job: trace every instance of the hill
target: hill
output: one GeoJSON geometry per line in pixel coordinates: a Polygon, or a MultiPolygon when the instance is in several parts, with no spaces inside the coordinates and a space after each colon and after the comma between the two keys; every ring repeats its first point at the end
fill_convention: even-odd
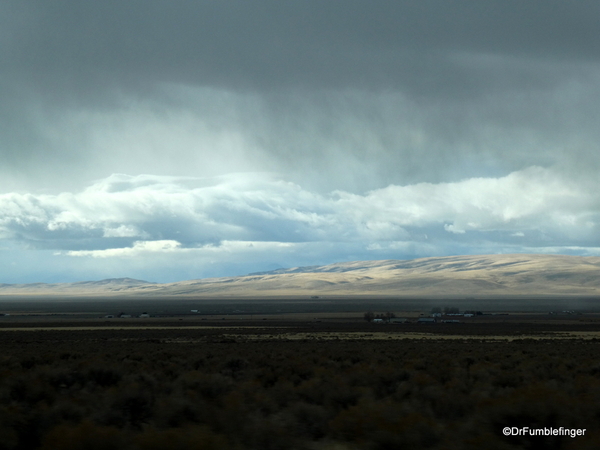
{"type": "Polygon", "coordinates": [[[164,284],[160,284],[126,278],[61,284],[47,284],[41,283],[17,285],[0,284],[0,295],[77,295],[104,296],[108,295],[230,297],[256,297],[344,295],[402,296],[421,297],[510,296],[589,296],[600,295],[600,257],[513,254],[508,255],[486,255],[437,257],[408,260],[358,261],[319,266],[300,267],[255,273],[245,276],[201,279],[164,284]]]}

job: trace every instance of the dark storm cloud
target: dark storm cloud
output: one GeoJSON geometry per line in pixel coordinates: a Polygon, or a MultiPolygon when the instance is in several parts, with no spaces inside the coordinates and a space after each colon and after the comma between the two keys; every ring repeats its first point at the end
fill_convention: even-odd
{"type": "Polygon", "coordinates": [[[600,5],[592,0],[569,3],[561,1],[406,1],[402,2],[364,1],[158,1],[154,0],[82,2],[72,1],[5,2],[2,39],[3,73],[51,94],[52,89],[67,89],[73,101],[93,95],[100,88],[145,89],[158,82],[208,85],[237,90],[299,87],[318,88],[389,88],[427,95],[457,95],[489,88],[491,83],[500,87],[531,87],[541,83],[551,83],[557,74],[535,70],[530,61],[549,61],[572,64],[588,61],[597,62],[600,56],[600,42],[596,37],[600,5]],[[510,61],[478,60],[475,56],[510,57],[510,61]]]}
{"type": "Polygon", "coordinates": [[[598,2],[531,1],[303,1],[203,1],[112,0],[92,1],[2,1],[0,12],[0,155],[9,172],[3,175],[2,190],[26,189],[29,184],[73,190],[114,172],[212,176],[232,171],[277,171],[323,192],[338,188],[361,192],[394,183],[454,181],[473,176],[503,175],[533,165],[551,166],[564,158],[565,150],[577,156],[573,159],[597,165],[597,125],[599,41],[596,20],[600,15],[598,2]]]}

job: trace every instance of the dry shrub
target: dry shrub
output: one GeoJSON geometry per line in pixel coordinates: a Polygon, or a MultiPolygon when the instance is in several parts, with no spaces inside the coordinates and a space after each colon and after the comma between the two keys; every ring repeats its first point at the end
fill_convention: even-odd
{"type": "Polygon", "coordinates": [[[307,438],[310,440],[316,440],[321,439],[327,434],[327,424],[332,417],[330,412],[322,406],[311,404],[304,402],[299,402],[287,408],[286,414],[290,416],[290,422],[292,425],[290,432],[298,437],[307,438]]]}
{"type": "Polygon", "coordinates": [[[7,423],[0,419],[0,450],[10,450],[14,449],[17,445],[19,440],[17,432],[7,423]]]}
{"type": "Polygon", "coordinates": [[[332,435],[336,438],[358,444],[364,448],[400,448],[404,446],[408,448],[427,448],[433,446],[439,439],[439,427],[431,417],[427,417],[419,412],[410,412],[400,405],[387,401],[366,401],[360,402],[356,405],[342,411],[328,424],[332,435]]]}
{"type": "Polygon", "coordinates": [[[209,409],[204,402],[198,401],[193,401],[190,399],[178,395],[167,398],[161,398],[156,406],[154,416],[154,423],[160,428],[177,428],[205,421],[210,413],[209,409]]]}
{"type": "MultiPolygon", "coordinates": [[[[24,341],[10,341],[10,333],[0,334],[4,366],[0,367],[0,450],[27,450],[57,448],[116,448],[120,449],[169,448],[288,449],[301,450],[431,448],[445,449],[529,447],[553,442],[504,438],[501,434],[502,426],[560,426],[597,429],[600,422],[600,370],[598,365],[600,342],[554,342],[404,341],[265,341],[221,343],[220,330],[206,330],[206,344],[188,343],[186,331],[118,331],[89,333],[101,339],[80,339],[84,333],[56,332],[45,343],[38,335],[22,333],[24,341]],[[167,343],[151,337],[156,333],[165,338],[177,333],[178,343],[167,343]],[[120,342],[113,337],[132,338],[120,342]]],[[[598,448],[599,435],[589,431],[589,437],[560,441],[565,448],[598,448]]]]}
{"type": "Polygon", "coordinates": [[[129,425],[135,428],[140,428],[143,423],[147,423],[154,414],[154,410],[153,406],[155,399],[151,392],[138,388],[136,389],[119,391],[110,408],[116,413],[113,417],[113,424],[121,426],[129,425]]]}
{"type": "Polygon", "coordinates": [[[224,436],[214,433],[204,426],[193,426],[195,427],[174,428],[163,430],[147,430],[136,436],[134,441],[136,450],[163,450],[167,449],[172,450],[234,450],[233,446],[224,436]]]}
{"type": "Polygon", "coordinates": [[[101,387],[108,387],[116,385],[120,382],[123,377],[121,370],[111,367],[90,367],[86,372],[85,377],[87,381],[101,387]]]}
{"type": "Polygon", "coordinates": [[[232,389],[234,384],[231,378],[225,376],[217,373],[209,373],[198,371],[193,371],[182,374],[176,381],[180,390],[188,395],[197,396],[210,401],[214,401],[220,398],[226,394],[232,389]]]}
{"type": "Polygon", "coordinates": [[[88,420],[86,420],[77,425],[71,425],[65,424],[57,426],[48,432],[44,437],[42,441],[41,450],[108,450],[121,449],[125,450],[130,448],[128,436],[122,431],[115,427],[97,425],[88,420]]]}

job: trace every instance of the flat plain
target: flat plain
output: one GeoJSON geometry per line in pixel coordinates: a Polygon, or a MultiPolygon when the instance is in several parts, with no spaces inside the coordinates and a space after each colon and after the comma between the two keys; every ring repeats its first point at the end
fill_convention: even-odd
{"type": "Polygon", "coordinates": [[[0,448],[15,449],[123,448],[128,449],[321,449],[458,448],[599,448],[600,437],[600,315],[594,298],[487,299],[484,303],[471,299],[435,301],[426,299],[352,298],[315,299],[295,297],[275,299],[99,299],[75,299],[5,298],[0,304],[0,330],[0,448]],[[502,428],[511,427],[587,429],[584,436],[503,436],[502,428]],[[444,316],[439,320],[459,320],[455,323],[419,324],[417,319],[429,316],[430,308],[444,305],[481,312],[472,317],[444,316]],[[408,322],[399,324],[366,322],[364,312],[392,313],[408,322]],[[121,312],[132,318],[117,318],[121,312]],[[134,317],[146,312],[150,317],[134,317]]]}

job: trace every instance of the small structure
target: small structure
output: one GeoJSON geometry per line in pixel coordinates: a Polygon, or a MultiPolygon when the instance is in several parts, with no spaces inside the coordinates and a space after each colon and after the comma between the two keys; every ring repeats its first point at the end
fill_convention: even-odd
{"type": "Polygon", "coordinates": [[[373,323],[383,323],[383,319],[379,318],[375,318],[374,320],[373,318],[373,323]]]}
{"type": "Polygon", "coordinates": [[[138,317],[143,318],[148,318],[151,316],[146,312],[144,312],[138,317]]]}

